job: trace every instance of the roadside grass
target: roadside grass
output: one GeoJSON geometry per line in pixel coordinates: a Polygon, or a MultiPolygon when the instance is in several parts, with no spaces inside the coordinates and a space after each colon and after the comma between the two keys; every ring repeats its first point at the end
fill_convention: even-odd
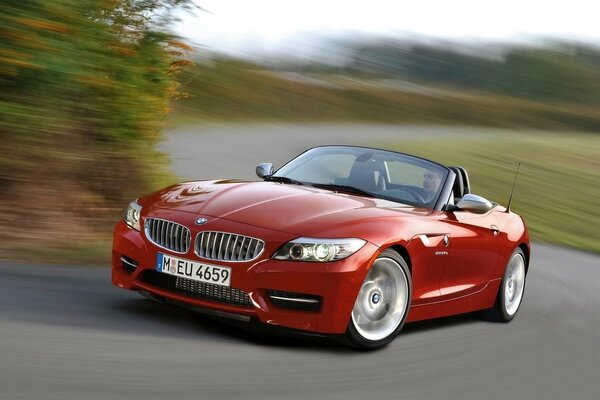
{"type": "Polygon", "coordinates": [[[111,256],[112,240],[109,236],[91,241],[87,240],[82,240],[70,242],[62,241],[28,248],[15,246],[8,249],[3,249],[3,253],[2,260],[7,261],[50,264],[102,265],[109,268],[111,264],[111,256]]]}
{"type": "MultiPolygon", "coordinates": [[[[600,198],[600,135],[575,132],[554,132],[476,128],[465,129],[463,134],[458,134],[453,127],[453,133],[446,138],[442,137],[403,140],[392,144],[388,142],[372,143],[373,146],[392,149],[422,156],[449,165],[460,165],[466,167],[469,172],[473,192],[503,205],[507,204],[518,162],[522,163],[511,209],[524,217],[528,225],[532,239],[600,253],[600,208],[598,202],[600,198]]],[[[111,238],[112,224],[120,217],[120,212],[104,224],[104,234],[92,239],[52,241],[43,245],[31,247],[21,247],[5,243],[1,246],[2,259],[20,262],[31,262],[110,265],[111,238]]],[[[178,180],[174,176],[165,174],[155,184],[178,180]]]]}
{"type": "MultiPolygon", "coordinates": [[[[522,162],[511,209],[525,218],[533,240],[569,246],[588,251],[600,252],[600,136],[593,134],[566,132],[559,133],[516,131],[499,131],[487,132],[482,130],[466,136],[444,139],[420,139],[399,142],[391,146],[395,150],[414,154],[435,160],[444,164],[464,166],[468,170],[473,193],[478,194],[506,206],[512,186],[518,162],[522,162]]],[[[390,149],[389,143],[379,145],[390,149]]]]}
{"type": "MultiPolygon", "coordinates": [[[[91,190],[84,185],[91,180],[82,178],[76,169],[69,169],[68,157],[56,157],[56,163],[52,165],[46,164],[46,168],[63,168],[59,181],[53,181],[50,189],[37,193],[32,189],[39,185],[39,179],[33,177],[22,183],[17,190],[6,191],[11,194],[0,201],[0,260],[19,262],[51,264],[57,263],[110,265],[113,226],[121,217],[129,202],[144,194],[161,188],[178,181],[179,177],[169,171],[167,157],[151,148],[139,150],[130,160],[135,162],[110,164],[98,162],[94,165],[95,169],[89,172],[97,177],[96,184],[103,184],[91,190]],[[111,188],[116,185],[126,186],[121,196],[115,197],[111,188]],[[68,209],[59,209],[61,204],[70,204],[68,209]]],[[[88,159],[94,159],[97,153],[90,151],[85,154],[88,159]]]]}

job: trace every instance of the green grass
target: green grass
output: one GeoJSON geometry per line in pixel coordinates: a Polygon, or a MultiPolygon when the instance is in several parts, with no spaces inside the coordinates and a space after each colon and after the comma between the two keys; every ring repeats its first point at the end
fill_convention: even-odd
{"type": "MultiPolygon", "coordinates": [[[[570,246],[589,251],[600,252],[600,135],[566,132],[559,133],[494,131],[488,132],[483,128],[481,132],[458,138],[404,141],[391,147],[396,150],[410,153],[433,159],[448,165],[462,165],[469,171],[472,192],[502,204],[507,204],[518,161],[522,163],[511,209],[526,218],[532,239],[570,246]]],[[[389,147],[389,143],[381,146],[389,147]]]]}
{"type": "Polygon", "coordinates": [[[71,242],[60,242],[31,247],[22,247],[14,246],[9,249],[3,249],[2,260],[7,261],[50,264],[99,265],[110,266],[111,260],[112,238],[106,237],[107,238],[91,241],[83,240],[71,242]]]}
{"type": "MultiPolygon", "coordinates": [[[[444,124],[514,128],[527,128],[560,131],[568,130],[600,132],[600,112],[596,106],[579,104],[544,103],[485,92],[454,88],[428,87],[433,93],[417,93],[387,88],[383,85],[369,85],[369,80],[348,76],[343,85],[332,87],[318,86],[290,80],[248,64],[230,61],[216,61],[210,65],[198,65],[182,78],[184,90],[189,93],[189,97],[173,103],[174,112],[170,118],[171,123],[181,125],[225,121],[242,123],[248,121],[311,121],[444,124]]],[[[317,76],[322,80],[327,80],[327,76],[317,76]]]]}

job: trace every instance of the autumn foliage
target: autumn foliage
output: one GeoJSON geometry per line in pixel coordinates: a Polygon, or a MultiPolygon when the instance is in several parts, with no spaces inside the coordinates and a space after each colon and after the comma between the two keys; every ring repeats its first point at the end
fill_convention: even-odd
{"type": "Polygon", "coordinates": [[[116,217],[129,199],[148,189],[161,171],[162,159],[154,149],[165,114],[169,111],[169,99],[180,95],[175,75],[188,64],[185,57],[190,48],[168,32],[176,8],[190,7],[189,0],[9,0],[2,2],[0,14],[0,189],[0,242],[36,238],[54,240],[84,239],[98,231],[98,226],[116,217]]]}

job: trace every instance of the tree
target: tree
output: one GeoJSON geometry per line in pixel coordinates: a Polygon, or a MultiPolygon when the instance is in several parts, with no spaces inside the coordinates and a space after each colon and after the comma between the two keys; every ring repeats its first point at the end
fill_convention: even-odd
{"type": "MultiPolygon", "coordinates": [[[[108,210],[118,209],[122,202],[151,186],[153,172],[144,167],[158,156],[153,146],[160,137],[161,123],[169,109],[169,100],[180,95],[175,75],[189,63],[185,57],[190,48],[168,31],[176,9],[193,7],[190,0],[9,0],[2,3],[0,14],[0,152],[0,202],[14,201],[21,196],[22,188],[27,187],[27,196],[47,197],[50,191],[77,193],[78,201],[108,210]]],[[[65,201],[52,204],[56,212],[70,213],[65,201]]],[[[46,203],[39,211],[48,211],[46,203]]]]}

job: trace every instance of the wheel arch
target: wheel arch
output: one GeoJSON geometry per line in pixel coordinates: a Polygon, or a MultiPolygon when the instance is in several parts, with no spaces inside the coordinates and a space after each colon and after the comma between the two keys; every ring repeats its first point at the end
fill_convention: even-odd
{"type": "Polygon", "coordinates": [[[521,249],[522,250],[525,257],[525,269],[526,273],[528,272],[530,260],[530,247],[525,243],[520,243],[517,247],[521,249]]]}
{"type": "Polygon", "coordinates": [[[390,249],[395,251],[401,255],[403,257],[407,264],[410,272],[412,275],[413,270],[412,269],[412,263],[410,255],[407,249],[403,246],[399,244],[395,244],[386,248],[382,248],[381,250],[382,252],[387,249],[390,249]]]}

